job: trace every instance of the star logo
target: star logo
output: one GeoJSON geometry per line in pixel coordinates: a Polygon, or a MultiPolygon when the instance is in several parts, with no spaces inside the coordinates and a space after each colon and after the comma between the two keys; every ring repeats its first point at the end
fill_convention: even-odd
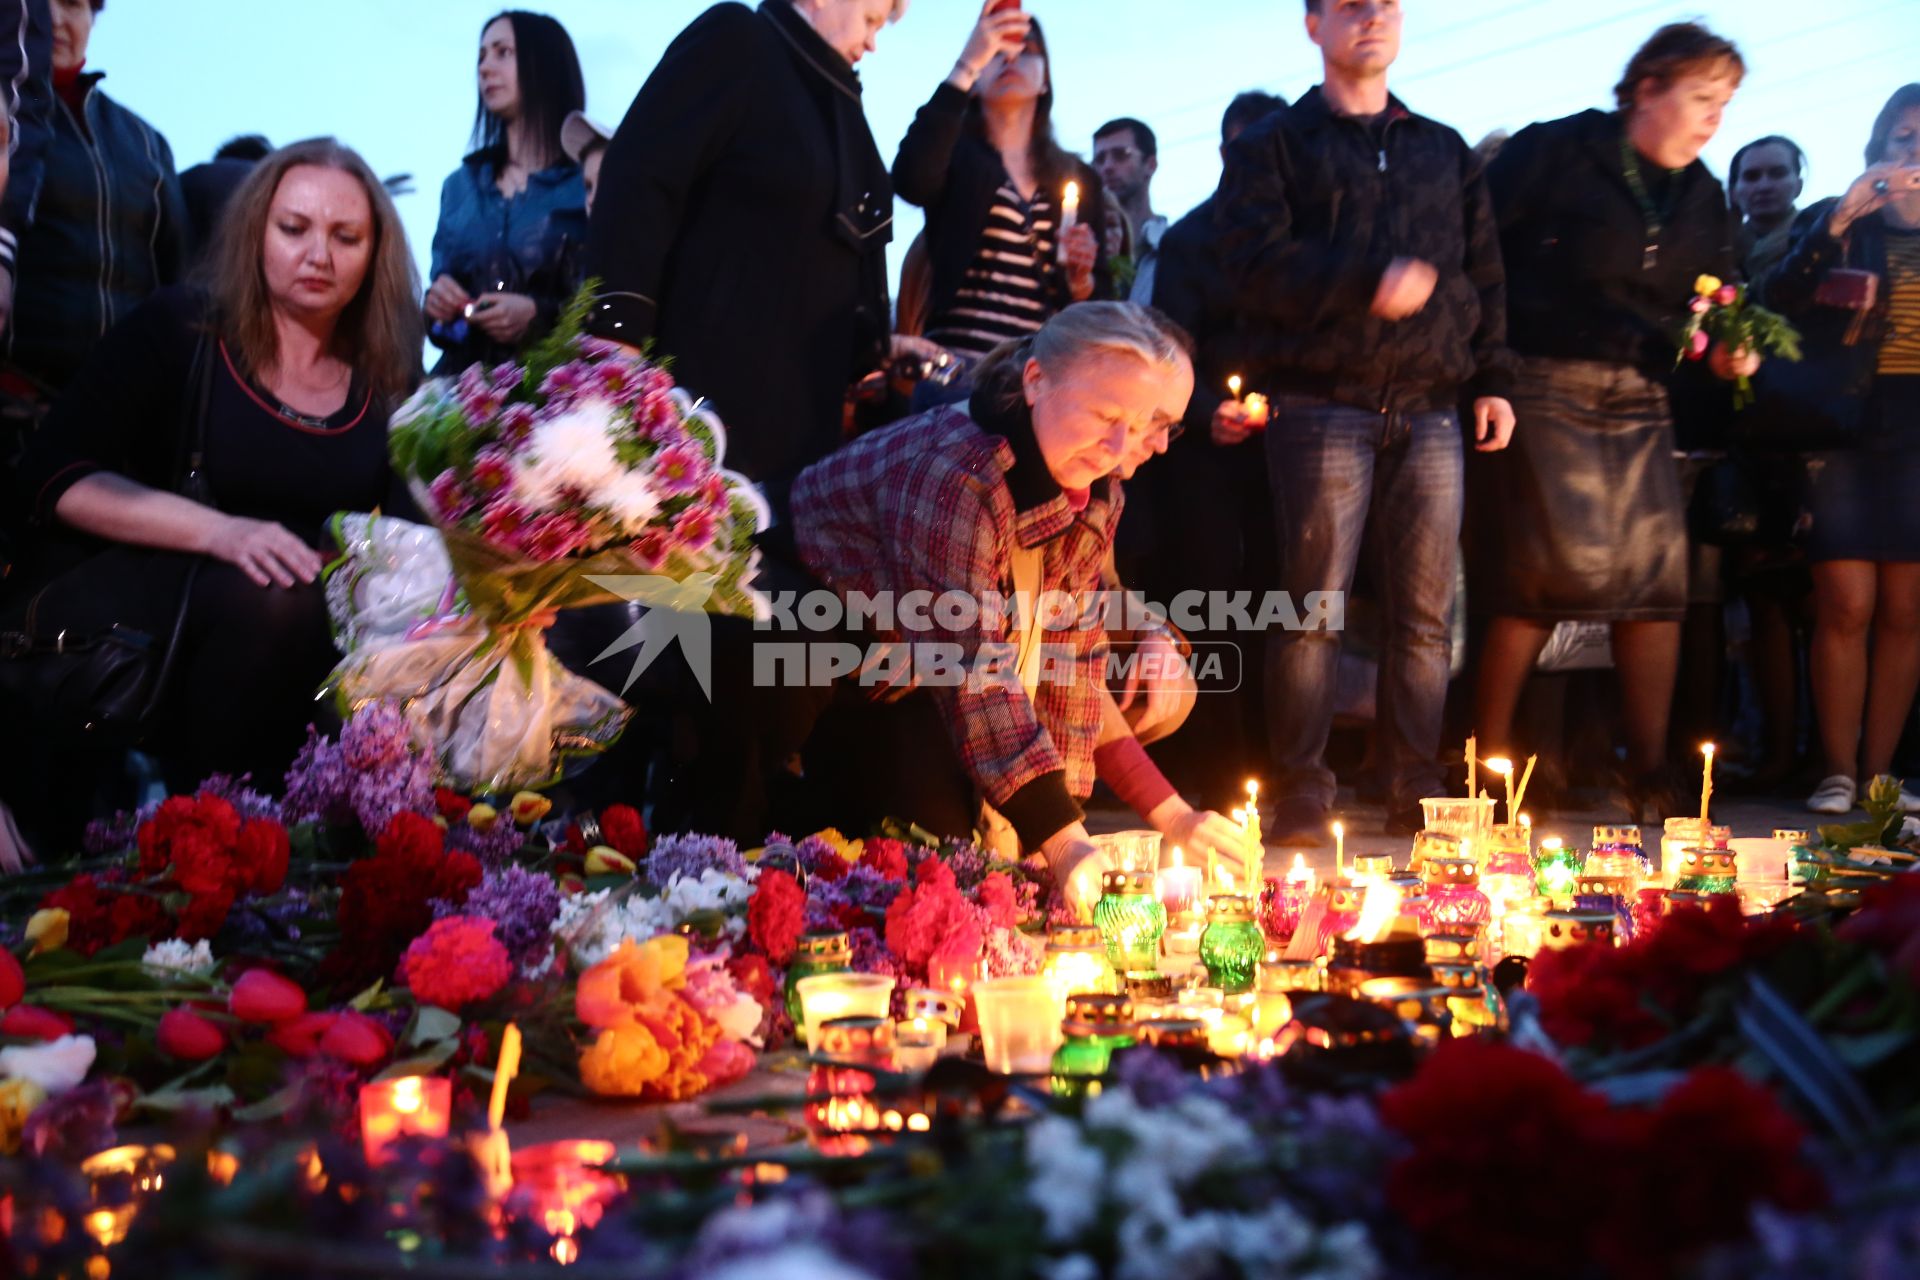
{"type": "Polygon", "coordinates": [[[646,612],[592,661],[597,662],[628,649],[637,650],[629,676],[620,693],[624,694],[676,638],[704,695],[711,701],[711,633],[707,605],[718,577],[711,573],[694,573],[682,581],[660,575],[630,575],[588,576],[588,580],[629,602],[647,607],[646,612]]]}

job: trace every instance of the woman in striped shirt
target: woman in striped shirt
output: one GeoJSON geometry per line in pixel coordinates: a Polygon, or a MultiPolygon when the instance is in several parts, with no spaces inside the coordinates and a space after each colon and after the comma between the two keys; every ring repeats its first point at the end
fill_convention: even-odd
{"type": "MultiPolygon", "coordinates": [[[[989,0],[952,72],[919,113],[902,143],[892,171],[898,195],[927,211],[927,241],[932,271],[926,336],[972,363],[1003,342],[1032,335],[1053,314],[1073,302],[1111,294],[1106,256],[1094,233],[1103,201],[1097,174],[1057,145],[1052,131],[1050,67],[1041,28],[1031,16],[1016,8],[994,13],[989,0]],[[1095,225],[1080,220],[1063,232],[1063,198],[1070,182],[1079,188],[1079,207],[1095,225]]],[[[964,399],[965,389],[957,383],[946,396],[964,399]]]]}

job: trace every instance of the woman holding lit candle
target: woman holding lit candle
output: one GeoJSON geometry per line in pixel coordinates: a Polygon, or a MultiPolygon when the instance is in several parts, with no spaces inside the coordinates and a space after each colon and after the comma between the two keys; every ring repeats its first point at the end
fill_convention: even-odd
{"type": "MultiPolygon", "coordinates": [[[[1040,23],[1018,8],[994,12],[991,1],[983,9],[952,72],[917,115],[892,166],[898,196],[926,210],[926,239],[931,268],[926,337],[973,364],[1002,342],[1032,334],[1053,314],[1073,302],[1112,296],[1107,254],[1097,235],[1106,201],[1097,173],[1063,150],[1054,139],[1050,64],[1040,23]]],[[[916,408],[966,399],[971,381],[963,376],[945,388],[924,385],[916,408]]]]}

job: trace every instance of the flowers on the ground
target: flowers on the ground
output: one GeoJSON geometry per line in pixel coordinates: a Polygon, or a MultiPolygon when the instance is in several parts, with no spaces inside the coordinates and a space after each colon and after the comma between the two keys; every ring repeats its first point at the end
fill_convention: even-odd
{"type": "Polygon", "coordinates": [[[510,865],[486,871],[479,885],[470,891],[462,905],[438,899],[432,905],[437,918],[463,914],[491,921],[495,932],[517,969],[526,975],[544,965],[552,957],[552,929],[561,909],[561,896],[552,878],[520,866],[510,865]]]}
{"type": "Polygon", "coordinates": [[[219,1026],[188,1007],[175,1007],[161,1016],[155,1034],[156,1044],[162,1053],[187,1061],[199,1062],[216,1056],[226,1048],[226,1036],[219,1026]]]}
{"type": "Polygon", "coordinates": [[[724,971],[701,974],[698,993],[688,991],[689,945],[684,937],[668,933],[643,943],[625,942],[613,955],[582,974],[575,992],[576,1014],[597,1035],[580,1057],[581,1080],[595,1093],[674,1100],[692,1097],[720,1079],[743,1073],[751,1054],[718,1047],[725,1041],[739,1042],[695,1004],[702,998],[729,1012],[734,998],[724,990],[724,971]]]}
{"type": "Polygon", "coordinates": [[[460,907],[484,876],[479,862],[470,855],[444,849],[444,835],[434,821],[413,812],[396,814],[379,837],[375,856],[353,863],[344,876],[339,911],[341,939],[330,966],[348,982],[363,984],[391,975],[403,949],[432,923],[436,899],[460,907]]]}
{"type": "Polygon", "coordinates": [[[791,961],[800,936],[804,929],[806,897],[795,878],[788,872],[776,869],[761,872],[748,907],[748,929],[752,940],[774,963],[784,965],[791,961]]]}
{"type": "Polygon", "coordinates": [[[211,972],[216,963],[209,943],[203,938],[190,944],[182,939],[169,939],[150,945],[141,958],[142,967],[153,973],[163,976],[200,976],[211,972]]]}
{"type": "Polygon", "coordinates": [[[408,946],[401,963],[401,977],[419,1001],[457,1011],[471,1003],[486,1000],[498,993],[512,977],[513,965],[507,949],[495,935],[492,921],[465,914],[440,918],[408,946]]]}
{"type": "Polygon", "coordinates": [[[92,1036],[67,1034],[51,1041],[38,1044],[0,1048],[0,1077],[29,1081],[47,1095],[57,1095],[75,1087],[84,1081],[96,1058],[96,1045],[92,1036]]]}
{"type": "Polygon", "coordinates": [[[233,983],[228,1002],[229,1012],[244,1022],[266,1024],[284,1023],[298,1018],[307,1012],[307,998],[304,989],[285,977],[266,969],[251,969],[233,983]]]}

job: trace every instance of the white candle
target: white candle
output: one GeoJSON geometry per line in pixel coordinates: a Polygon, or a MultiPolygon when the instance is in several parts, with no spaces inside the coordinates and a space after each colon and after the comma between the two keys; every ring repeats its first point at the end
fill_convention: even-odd
{"type": "Polygon", "coordinates": [[[1702,750],[1704,757],[1700,818],[1702,846],[1706,844],[1710,836],[1709,816],[1710,804],[1713,788],[1713,763],[1716,746],[1710,742],[1703,745],[1702,750]]]}
{"type": "Polygon", "coordinates": [[[1076,182],[1069,182],[1065,185],[1062,203],[1062,215],[1058,247],[1058,254],[1063,264],[1067,259],[1070,234],[1078,223],[1080,196],[1080,188],[1076,182]]]}
{"type": "Polygon", "coordinates": [[[1336,879],[1344,876],[1344,824],[1336,820],[1332,825],[1332,829],[1336,842],[1336,879]]]}

